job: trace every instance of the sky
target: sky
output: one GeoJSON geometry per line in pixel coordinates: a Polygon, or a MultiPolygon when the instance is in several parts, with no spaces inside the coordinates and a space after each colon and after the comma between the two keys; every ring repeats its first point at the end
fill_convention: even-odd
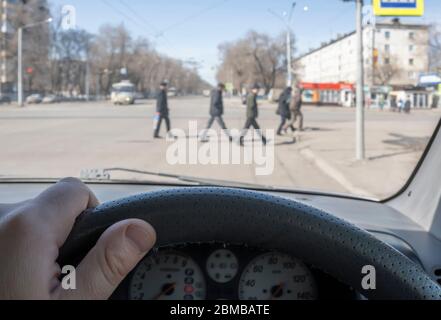
{"type": "MultiPolygon", "coordinates": [[[[289,0],[164,0],[160,1],[144,0],[49,0],[54,10],[60,10],[63,5],[75,6],[77,27],[96,33],[101,25],[110,23],[116,25],[122,23],[131,31],[134,37],[142,36],[148,38],[159,52],[180,59],[198,61],[201,66],[200,73],[203,78],[213,84],[215,83],[216,69],[219,63],[218,46],[223,43],[237,40],[251,30],[277,35],[287,29],[282,22],[269,11],[282,15],[290,10],[293,1],[289,0]]],[[[337,35],[355,30],[355,4],[338,0],[297,0],[291,26],[297,38],[297,55],[319,46],[321,42],[329,40],[337,35]]],[[[426,0],[426,15],[422,18],[409,18],[412,23],[429,23],[441,21],[441,0],[426,0]]],[[[366,4],[370,5],[370,0],[366,0],[366,4]]]]}

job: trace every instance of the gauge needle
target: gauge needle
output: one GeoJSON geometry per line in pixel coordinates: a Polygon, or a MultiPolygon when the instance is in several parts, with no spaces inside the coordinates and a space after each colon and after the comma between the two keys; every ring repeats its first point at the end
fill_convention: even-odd
{"type": "Polygon", "coordinates": [[[168,284],[163,287],[163,290],[152,300],[160,300],[163,296],[167,295],[172,292],[175,288],[176,287],[176,283],[171,283],[173,284],[168,284]]]}
{"type": "Polygon", "coordinates": [[[272,289],[274,290],[271,290],[271,299],[269,300],[275,300],[273,299],[279,298],[279,294],[281,294],[284,286],[284,283],[282,283],[277,286],[272,289]]]}

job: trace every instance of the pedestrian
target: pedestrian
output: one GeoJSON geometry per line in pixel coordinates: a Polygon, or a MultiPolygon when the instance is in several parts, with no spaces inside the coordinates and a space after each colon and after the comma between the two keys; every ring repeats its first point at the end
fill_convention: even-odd
{"type": "Polygon", "coordinates": [[[395,96],[391,96],[390,107],[391,105],[391,110],[392,112],[396,112],[398,107],[397,101],[397,97],[395,96]]]}
{"type": "Polygon", "coordinates": [[[223,119],[224,109],[223,98],[223,94],[225,90],[225,86],[223,83],[219,83],[216,89],[211,92],[210,111],[210,118],[205,131],[203,132],[201,140],[203,141],[207,141],[207,133],[216,120],[223,131],[229,136],[230,141],[232,140],[225,123],[223,119]]]}
{"type": "Polygon", "coordinates": [[[398,101],[398,112],[401,113],[403,112],[404,108],[404,101],[401,97],[398,101]]]}
{"type": "Polygon", "coordinates": [[[411,102],[410,97],[407,97],[405,103],[404,101],[404,105],[403,109],[404,113],[409,114],[411,110],[411,102]]]}
{"type": "Polygon", "coordinates": [[[247,119],[243,130],[240,135],[240,145],[243,146],[244,144],[244,138],[251,127],[258,131],[258,133],[260,136],[263,144],[266,146],[267,140],[260,130],[260,126],[257,122],[258,114],[258,110],[257,97],[259,90],[259,85],[254,85],[251,90],[251,93],[247,97],[247,102],[246,115],[247,119]]]}
{"type": "Polygon", "coordinates": [[[290,103],[292,95],[292,88],[288,86],[282,93],[279,98],[277,113],[281,118],[281,122],[279,126],[277,131],[277,135],[280,136],[282,135],[282,131],[287,121],[292,119],[291,118],[290,103]]]}
{"type": "Polygon", "coordinates": [[[304,130],[303,125],[304,127],[304,118],[301,108],[302,110],[303,98],[303,89],[299,88],[297,88],[293,98],[291,99],[290,106],[290,111],[292,115],[292,118],[290,122],[285,125],[284,129],[285,133],[288,129],[290,129],[294,132],[296,130],[295,125],[298,119],[299,121],[299,128],[298,126],[299,131],[303,131],[304,130]]]}
{"type": "Polygon", "coordinates": [[[162,122],[164,119],[166,126],[167,134],[170,134],[171,127],[169,115],[168,98],[167,88],[168,86],[167,82],[162,82],[160,85],[160,89],[157,95],[156,112],[154,135],[154,139],[158,139],[162,138],[159,135],[161,127],[162,122]]]}
{"type": "Polygon", "coordinates": [[[385,97],[382,95],[381,94],[379,101],[379,105],[380,111],[383,111],[385,106],[385,97]]]}

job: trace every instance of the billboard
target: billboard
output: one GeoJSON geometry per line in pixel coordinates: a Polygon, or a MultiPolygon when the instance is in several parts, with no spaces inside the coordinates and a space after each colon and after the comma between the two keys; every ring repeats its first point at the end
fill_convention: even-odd
{"type": "Polygon", "coordinates": [[[374,10],[374,14],[377,16],[424,16],[424,0],[373,0],[374,10]]]}

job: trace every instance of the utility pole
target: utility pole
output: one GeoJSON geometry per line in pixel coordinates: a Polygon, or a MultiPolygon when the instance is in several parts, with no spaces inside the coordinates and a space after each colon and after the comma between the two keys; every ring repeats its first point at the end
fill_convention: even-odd
{"type": "Polygon", "coordinates": [[[287,87],[292,87],[293,81],[293,76],[292,61],[291,42],[291,33],[290,29],[288,29],[287,34],[287,74],[288,72],[287,79],[287,87]]]}
{"type": "MultiPolygon", "coordinates": [[[[287,66],[287,87],[291,87],[293,84],[293,77],[292,54],[292,43],[291,34],[292,32],[291,23],[294,11],[296,7],[297,3],[293,2],[288,16],[286,12],[282,16],[270,9],[268,11],[280,20],[285,24],[287,30],[286,41],[287,50],[286,54],[287,66]]],[[[307,11],[307,7],[305,7],[304,11],[307,11]]]]}
{"type": "Polygon", "coordinates": [[[90,49],[89,40],[87,41],[86,58],[86,66],[85,85],[85,89],[86,101],[90,102],[90,61],[89,63],[90,55],[90,49]]]}
{"type": "Polygon", "coordinates": [[[356,160],[365,160],[365,129],[364,116],[365,118],[364,109],[364,69],[363,46],[363,0],[355,0],[356,4],[356,42],[357,48],[356,52],[357,56],[356,59],[357,63],[356,76],[357,74],[356,93],[356,160]]]}
{"type": "Polygon", "coordinates": [[[22,60],[22,53],[23,33],[23,29],[21,26],[18,30],[18,67],[17,69],[18,73],[17,82],[18,80],[17,87],[17,93],[18,105],[19,107],[23,107],[24,103],[23,98],[23,74],[22,65],[23,61],[22,60]]]}
{"type": "Polygon", "coordinates": [[[6,84],[8,80],[7,75],[7,47],[8,25],[8,0],[3,0],[2,3],[2,24],[1,31],[3,35],[2,42],[2,49],[1,53],[2,59],[1,69],[2,71],[0,89],[0,94],[4,93],[3,92],[3,88],[4,84],[6,84]]]}
{"type": "Polygon", "coordinates": [[[85,85],[85,89],[86,101],[90,101],[90,68],[89,59],[87,58],[86,64],[86,68],[85,85]]]}

